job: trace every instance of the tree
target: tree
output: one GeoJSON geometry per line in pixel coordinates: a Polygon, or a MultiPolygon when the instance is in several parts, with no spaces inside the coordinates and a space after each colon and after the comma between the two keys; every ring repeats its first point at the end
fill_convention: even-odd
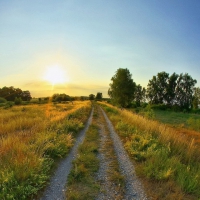
{"type": "Polygon", "coordinates": [[[140,103],[143,101],[145,101],[145,97],[146,89],[144,88],[139,84],[140,85],[136,85],[135,94],[135,101],[137,106],[140,106],[140,103]]]}
{"type": "Polygon", "coordinates": [[[180,106],[182,108],[187,109],[191,107],[192,105],[193,94],[195,83],[196,85],[197,81],[191,77],[188,73],[183,74],[181,73],[177,80],[177,84],[175,94],[176,92],[175,100],[176,104],[180,106]]]}
{"type": "Polygon", "coordinates": [[[89,100],[94,100],[95,99],[95,95],[94,94],[90,94],[89,96],[89,100]]]}
{"type": "Polygon", "coordinates": [[[168,81],[167,90],[167,94],[165,98],[166,103],[169,105],[173,105],[175,103],[176,89],[177,84],[177,80],[179,76],[178,74],[174,73],[169,77],[168,81]]]}
{"type": "Polygon", "coordinates": [[[153,76],[152,80],[149,80],[149,82],[147,88],[147,96],[150,100],[150,103],[157,104],[161,104],[166,101],[167,97],[167,90],[168,86],[169,74],[165,72],[161,72],[156,75],[158,76],[153,76]]]}
{"type": "Polygon", "coordinates": [[[194,92],[193,99],[193,103],[192,101],[193,105],[193,109],[198,109],[198,107],[200,103],[200,88],[198,87],[196,88],[194,88],[193,94],[194,92]]]}
{"type": "Polygon", "coordinates": [[[132,102],[134,98],[134,94],[136,89],[136,83],[133,81],[132,76],[129,71],[128,69],[119,68],[111,79],[112,83],[110,83],[110,87],[108,91],[108,94],[113,101],[122,107],[126,107],[132,102]]]}
{"type": "Polygon", "coordinates": [[[8,101],[15,101],[15,98],[20,98],[25,101],[29,101],[32,98],[30,93],[27,89],[27,91],[23,91],[19,88],[14,88],[13,86],[9,87],[8,87],[4,86],[6,87],[0,88],[0,97],[2,97],[6,99],[8,101]]]}
{"type": "Polygon", "coordinates": [[[22,94],[21,98],[22,98],[23,101],[30,101],[32,98],[30,93],[27,89],[27,91],[23,91],[22,94]]]}
{"type": "Polygon", "coordinates": [[[103,98],[102,93],[98,92],[97,92],[96,99],[97,100],[102,100],[102,96],[103,98]]]}
{"type": "Polygon", "coordinates": [[[70,101],[71,100],[70,96],[65,94],[66,93],[61,94],[55,93],[54,95],[53,93],[52,99],[55,103],[56,100],[57,102],[66,101],[70,101]]]}

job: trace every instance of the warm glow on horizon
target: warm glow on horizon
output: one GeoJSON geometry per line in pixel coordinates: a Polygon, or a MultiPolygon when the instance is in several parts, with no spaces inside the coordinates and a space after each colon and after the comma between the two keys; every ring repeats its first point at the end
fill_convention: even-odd
{"type": "Polygon", "coordinates": [[[51,85],[60,84],[64,84],[62,83],[68,82],[68,77],[67,79],[65,71],[60,67],[58,66],[50,66],[52,67],[48,67],[45,72],[43,77],[44,79],[45,80],[51,83],[53,84],[51,85]]]}

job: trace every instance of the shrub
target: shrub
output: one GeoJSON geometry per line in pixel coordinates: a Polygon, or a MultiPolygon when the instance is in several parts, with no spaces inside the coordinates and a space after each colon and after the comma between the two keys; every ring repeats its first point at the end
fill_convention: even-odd
{"type": "Polygon", "coordinates": [[[15,101],[15,105],[21,105],[22,104],[22,100],[21,97],[17,98],[16,96],[14,103],[15,101]]]}
{"type": "Polygon", "coordinates": [[[0,97],[0,103],[6,103],[8,101],[4,98],[0,97]]]}

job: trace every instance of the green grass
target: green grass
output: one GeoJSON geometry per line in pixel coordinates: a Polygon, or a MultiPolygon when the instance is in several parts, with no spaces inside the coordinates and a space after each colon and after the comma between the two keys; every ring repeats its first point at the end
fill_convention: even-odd
{"type": "Polygon", "coordinates": [[[188,127],[188,123],[187,122],[190,118],[199,119],[200,119],[200,115],[195,114],[191,113],[176,112],[170,111],[154,110],[155,115],[155,119],[161,122],[166,124],[170,124],[176,126],[181,126],[188,127]]]}
{"type": "Polygon", "coordinates": [[[155,185],[154,189],[159,188],[159,184],[165,182],[165,185],[173,185],[173,189],[164,187],[159,194],[155,192],[158,199],[162,199],[166,198],[161,194],[165,194],[168,189],[168,198],[181,199],[188,199],[188,196],[186,195],[191,195],[189,199],[197,199],[200,198],[200,166],[199,162],[198,149],[194,146],[193,142],[190,143],[187,139],[176,137],[173,132],[172,128],[169,129],[155,121],[150,120],[126,111],[119,111],[119,109],[110,106],[107,110],[108,105],[102,105],[105,109],[105,111],[109,111],[108,114],[123,142],[126,150],[130,155],[138,164],[139,168],[136,167],[138,172],[141,177],[145,177],[152,184],[152,179],[155,185]],[[111,113],[110,109],[117,110],[119,113],[112,111],[111,113]],[[175,194],[174,190],[179,192],[175,194]],[[187,198],[182,198],[183,196],[187,196],[187,198]]]}
{"type": "MultiPolygon", "coordinates": [[[[99,184],[96,182],[95,177],[95,173],[98,171],[99,167],[99,161],[97,157],[97,154],[99,146],[99,138],[98,127],[95,122],[95,119],[94,119],[92,124],[89,128],[86,134],[84,141],[79,147],[78,152],[78,156],[73,162],[73,168],[70,173],[68,178],[67,189],[66,195],[68,200],[86,200],[84,199],[90,200],[94,199],[97,195],[99,191],[99,184]]],[[[96,114],[95,112],[94,117],[95,118],[97,117],[97,112],[96,114]]]]}

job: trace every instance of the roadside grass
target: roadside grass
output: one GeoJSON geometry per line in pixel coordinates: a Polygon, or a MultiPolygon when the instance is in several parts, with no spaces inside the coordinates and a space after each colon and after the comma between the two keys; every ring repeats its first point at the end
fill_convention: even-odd
{"type": "Polygon", "coordinates": [[[20,106],[14,106],[8,109],[0,108],[0,199],[4,200],[15,199],[31,199],[39,190],[43,188],[50,177],[50,172],[56,161],[64,156],[66,156],[70,149],[73,145],[75,136],[80,129],[82,129],[91,109],[91,105],[89,101],[87,102],[77,102],[73,105],[59,104],[34,105],[20,106]]]}
{"type": "Polygon", "coordinates": [[[101,103],[101,105],[108,114],[123,142],[125,147],[129,154],[136,162],[136,170],[138,175],[147,181],[147,192],[156,199],[196,199],[200,198],[200,167],[199,146],[196,145],[195,140],[188,135],[183,135],[176,130],[172,128],[153,120],[148,119],[125,110],[122,111],[110,105],[101,103]],[[148,191],[148,187],[152,189],[148,191]]]}
{"type": "Polygon", "coordinates": [[[88,200],[92,200],[98,195],[99,189],[99,185],[96,181],[95,175],[99,168],[99,161],[97,157],[97,155],[99,147],[99,139],[98,126],[96,120],[96,118],[99,116],[95,108],[93,117],[93,121],[88,130],[86,134],[85,138],[83,142],[79,147],[78,152],[78,156],[73,162],[73,167],[68,177],[67,189],[66,193],[67,199],[72,200],[83,200],[87,199],[88,200]]]}
{"type": "MultiPolygon", "coordinates": [[[[105,156],[108,161],[109,159],[109,168],[107,172],[108,174],[108,178],[113,184],[114,182],[115,191],[117,191],[118,195],[116,198],[119,199],[123,199],[124,192],[125,188],[125,180],[123,175],[121,174],[118,161],[114,150],[113,140],[111,139],[109,131],[107,125],[106,121],[102,113],[98,115],[100,115],[100,123],[104,124],[105,132],[105,133],[107,136],[107,138],[104,143],[102,149],[105,156]]],[[[100,109],[99,112],[101,112],[100,109]]]]}
{"type": "Polygon", "coordinates": [[[175,126],[175,127],[180,126],[178,127],[193,128],[188,124],[188,120],[191,119],[200,120],[200,116],[199,114],[189,113],[178,112],[170,111],[154,110],[155,115],[155,119],[165,124],[169,124],[175,126]]]}

